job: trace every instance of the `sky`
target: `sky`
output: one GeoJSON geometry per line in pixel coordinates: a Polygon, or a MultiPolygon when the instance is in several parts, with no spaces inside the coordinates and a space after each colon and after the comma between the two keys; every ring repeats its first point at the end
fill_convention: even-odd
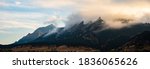
{"type": "Polygon", "coordinates": [[[144,21],[145,22],[150,22],[150,0],[0,0],[0,44],[8,44],[13,43],[18,40],[22,37],[29,33],[31,33],[36,29],[39,27],[42,27],[51,24],[53,24],[59,27],[61,27],[69,25],[76,22],[84,20],[87,21],[94,20],[101,16],[104,20],[106,20],[107,25],[111,27],[118,28],[125,26],[119,22],[114,22],[115,19],[120,18],[131,19],[134,21],[130,23],[132,24],[139,23],[144,21]]]}

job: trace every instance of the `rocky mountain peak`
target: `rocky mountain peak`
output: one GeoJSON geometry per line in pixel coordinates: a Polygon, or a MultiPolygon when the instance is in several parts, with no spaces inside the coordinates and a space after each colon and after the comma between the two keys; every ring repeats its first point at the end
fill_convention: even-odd
{"type": "Polygon", "coordinates": [[[32,33],[27,34],[27,35],[22,38],[17,42],[15,43],[19,44],[22,43],[20,44],[25,43],[27,43],[36,39],[45,34],[50,32],[56,28],[52,23],[51,25],[49,25],[45,27],[41,27],[37,29],[32,33]]]}
{"type": "Polygon", "coordinates": [[[104,20],[100,17],[94,22],[97,23],[104,23],[104,20]]]}

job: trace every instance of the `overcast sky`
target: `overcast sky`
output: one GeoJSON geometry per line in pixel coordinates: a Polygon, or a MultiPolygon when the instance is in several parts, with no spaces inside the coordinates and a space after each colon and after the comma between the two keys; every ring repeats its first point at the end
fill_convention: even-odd
{"type": "MultiPolygon", "coordinates": [[[[106,20],[110,21],[115,18],[121,17],[128,18],[134,18],[140,20],[146,15],[150,15],[150,0],[0,0],[0,44],[7,44],[12,43],[29,33],[33,32],[36,28],[43,26],[45,26],[52,23],[55,25],[60,26],[58,27],[64,26],[65,22],[68,20],[68,16],[72,15],[73,14],[79,14],[83,19],[84,20],[91,20],[99,17],[100,16],[106,20]]],[[[120,26],[120,25],[116,23],[117,24],[111,24],[115,26],[120,26]]]]}

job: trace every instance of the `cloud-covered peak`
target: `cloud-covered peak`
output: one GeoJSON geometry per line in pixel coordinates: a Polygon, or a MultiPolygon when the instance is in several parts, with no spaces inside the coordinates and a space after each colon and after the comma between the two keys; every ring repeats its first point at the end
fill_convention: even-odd
{"type": "MultiPolygon", "coordinates": [[[[27,32],[22,33],[25,34],[28,32],[30,32],[34,31],[32,30],[40,26],[44,26],[48,24],[53,24],[59,26],[68,26],[74,23],[79,23],[82,21],[88,21],[84,23],[86,23],[89,21],[95,21],[98,17],[102,17],[102,19],[106,21],[107,25],[111,27],[118,28],[122,27],[126,24],[122,24],[122,21],[116,21],[114,20],[121,19],[130,19],[129,24],[133,24],[146,22],[150,22],[149,19],[150,21],[150,0],[0,0],[0,15],[1,15],[0,19],[1,23],[0,23],[2,27],[0,29],[0,34],[5,33],[3,32],[8,32],[6,35],[12,30],[19,31],[15,29],[17,28],[22,29],[27,32]],[[9,26],[9,30],[8,28],[9,26]]],[[[14,38],[12,39],[15,40],[19,38],[22,34],[14,38]]],[[[13,33],[16,34],[17,34],[17,32],[13,33]]],[[[8,41],[7,39],[6,43],[8,41]]],[[[0,38],[2,37],[1,35],[0,38]]]]}

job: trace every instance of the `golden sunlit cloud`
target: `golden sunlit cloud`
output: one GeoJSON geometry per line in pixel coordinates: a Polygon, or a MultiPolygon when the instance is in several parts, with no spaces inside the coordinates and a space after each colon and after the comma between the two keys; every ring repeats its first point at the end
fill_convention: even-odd
{"type": "Polygon", "coordinates": [[[98,18],[100,15],[103,19],[104,17],[104,19],[108,25],[112,27],[119,28],[125,25],[119,22],[114,22],[114,20],[121,18],[126,19],[130,19],[133,21],[128,23],[133,24],[142,22],[143,18],[145,18],[144,16],[148,14],[150,14],[150,1],[148,0],[104,0],[106,1],[102,0],[93,0],[91,1],[92,0],[88,1],[87,0],[86,4],[84,4],[80,5],[79,11],[85,19],[89,20],[98,18]]]}
{"type": "Polygon", "coordinates": [[[131,24],[133,24],[141,22],[142,19],[143,21],[144,16],[148,14],[150,14],[150,0],[81,0],[83,1],[79,0],[51,0],[53,1],[49,0],[45,0],[45,1],[38,0],[36,3],[36,5],[38,5],[42,7],[49,8],[59,8],[63,9],[63,7],[71,7],[77,11],[75,14],[78,13],[82,16],[84,20],[91,20],[99,18],[97,17],[101,17],[108,22],[106,23],[111,26],[112,28],[114,24],[114,27],[118,26],[116,27],[122,27],[123,25],[119,22],[115,22],[113,21],[119,18],[126,19],[130,19],[132,20],[131,24]]]}

